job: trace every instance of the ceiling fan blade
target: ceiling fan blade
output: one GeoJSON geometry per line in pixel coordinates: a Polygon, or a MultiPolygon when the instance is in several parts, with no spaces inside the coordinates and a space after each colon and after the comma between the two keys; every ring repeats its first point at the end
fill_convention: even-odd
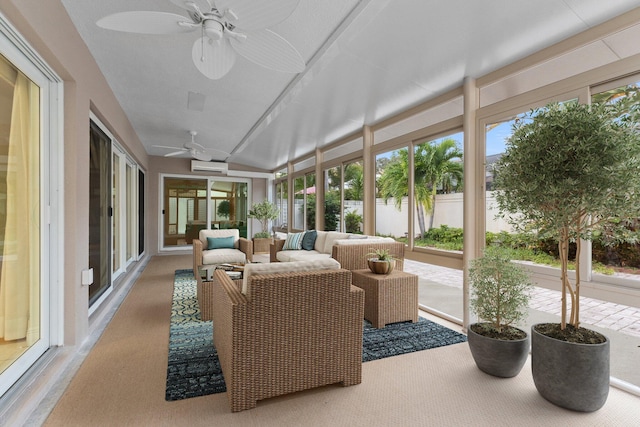
{"type": "Polygon", "coordinates": [[[233,11],[238,18],[236,21],[232,21],[233,25],[242,30],[254,30],[263,29],[275,25],[289,17],[298,5],[300,0],[271,0],[267,1],[247,0],[215,0],[214,2],[217,9],[223,14],[228,8],[233,11]]]}
{"type": "Polygon", "coordinates": [[[247,33],[247,38],[244,40],[231,39],[231,44],[238,54],[253,62],[266,68],[281,72],[294,73],[298,73],[303,71],[305,67],[305,63],[301,56],[298,52],[287,40],[270,30],[260,30],[247,33]]]}
{"type": "Polygon", "coordinates": [[[206,13],[210,12],[212,8],[211,2],[208,0],[170,0],[170,2],[174,4],[183,9],[191,11],[194,8],[189,4],[195,4],[199,8],[201,12],[206,13]]]}
{"type": "Polygon", "coordinates": [[[192,24],[188,17],[170,13],[147,11],[130,11],[126,12],[117,13],[103,17],[96,22],[99,27],[111,30],[143,34],[173,34],[190,32],[196,28],[185,25],[180,25],[180,23],[185,23],[192,24]]]}
{"type": "Polygon", "coordinates": [[[186,152],[188,151],[184,150],[179,150],[181,151],[177,151],[165,154],[164,157],[172,157],[177,156],[186,152]]]}
{"type": "Polygon", "coordinates": [[[197,150],[192,150],[191,153],[192,157],[196,159],[196,160],[205,161],[211,161],[212,159],[212,155],[206,152],[201,151],[197,150]]]}
{"type": "Polygon", "coordinates": [[[170,149],[174,150],[179,148],[176,148],[178,147],[172,146],[156,145],[153,145],[154,148],[163,148],[170,149]]]}
{"type": "Polygon", "coordinates": [[[210,79],[218,79],[227,74],[235,62],[236,55],[233,49],[230,45],[228,39],[223,39],[219,41],[212,41],[207,37],[201,37],[195,41],[192,50],[192,54],[193,62],[201,73],[210,79]]]}

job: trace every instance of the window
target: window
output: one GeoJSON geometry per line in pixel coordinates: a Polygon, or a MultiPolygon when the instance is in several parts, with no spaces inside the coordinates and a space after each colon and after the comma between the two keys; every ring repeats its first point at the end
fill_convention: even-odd
{"type": "Polygon", "coordinates": [[[409,169],[409,152],[407,148],[377,154],[376,159],[376,205],[375,209],[376,235],[389,236],[406,243],[408,235],[408,215],[409,169]]]}
{"type": "Polygon", "coordinates": [[[275,199],[275,204],[279,211],[279,216],[275,225],[282,228],[287,225],[288,211],[288,182],[285,180],[279,182],[276,184],[275,199]]]}
{"type": "Polygon", "coordinates": [[[463,181],[463,134],[459,132],[451,135],[419,143],[414,145],[414,183],[415,227],[416,235],[414,246],[458,251],[462,251],[463,223],[463,199],[462,195],[463,181]]]}
{"type": "Polygon", "coordinates": [[[362,219],[363,208],[362,204],[363,196],[363,172],[362,161],[360,160],[332,167],[324,171],[325,189],[325,230],[330,231],[345,231],[351,233],[362,233],[363,217],[362,219]]]}
{"type": "Polygon", "coordinates": [[[325,219],[324,230],[329,231],[341,231],[341,224],[340,211],[342,192],[342,166],[336,166],[324,171],[325,210],[325,219]]]}
{"type": "Polygon", "coordinates": [[[305,210],[305,180],[303,175],[294,179],[293,184],[294,182],[293,219],[293,228],[297,230],[304,230],[305,210]]]}
{"type": "Polygon", "coordinates": [[[344,225],[342,229],[350,233],[361,233],[363,225],[363,210],[364,186],[363,163],[361,159],[344,165],[344,181],[343,190],[344,208],[341,223],[344,225]]]}

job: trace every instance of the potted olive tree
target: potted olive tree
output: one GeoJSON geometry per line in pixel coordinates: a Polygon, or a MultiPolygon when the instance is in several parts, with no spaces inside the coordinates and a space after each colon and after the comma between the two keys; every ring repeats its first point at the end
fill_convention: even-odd
{"type": "Polygon", "coordinates": [[[589,239],[605,225],[610,235],[624,235],[623,225],[628,218],[637,218],[640,214],[640,140],[632,114],[621,114],[616,105],[599,104],[588,105],[570,102],[563,104],[552,103],[541,109],[534,110],[524,119],[515,124],[504,155],[498,160],[494,184],[497,191],[496,199],[499,209],[515,228],[535,231],[540,238],[551,238],[557,241],[561,263],[560,273],[562,310],[560,323],[540,324],[532,326],[532,371],[536,387],[541,395],[556,405],[579,411],[595,411],[604,405],[609,391],[609,341],[606,336],[580,325],[580,260],[581,242],[589,239]],[[569,245],[576,247],[575,276],[569,277],[569,245]]]}
{"type": "Polygon", "coordinates": [[[254,253],[258,253],[269,252],[269,247],[273,240],[268,230],[268,223],[270,220],[274,220],[278,218],[279,211],[275,204],[271,203],[267,199],[259,203],[253,204],[248,214],[249,217],[257,219],[261,225],[261,231],[254,234],[253,241],[254,253]]]}
{"type": "Polygon", "coordinates": [[[479,321],[470,325],[468,329],[468,343],[475,362],[479,369],[493,376],[508,378],[516,376],[521,370],[528,356],[530,344],[528,334],[514,325],[526,318],[530,290],[532,285],[527,272],[520,266],[512,262],[507,251],[497,246],[491,246],[486,248],[483,256],[470,262],[469,279],[472,292],[470,307],[477,316],[479,321]]]}

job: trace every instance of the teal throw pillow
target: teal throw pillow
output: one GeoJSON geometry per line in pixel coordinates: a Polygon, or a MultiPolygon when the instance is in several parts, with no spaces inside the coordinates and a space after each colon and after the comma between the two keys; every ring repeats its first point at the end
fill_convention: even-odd
{"type": "Polygon", "coordinates": [[[317,233],[316,230],[310,230],[312,231],[307,231],[304,235],[301,245],[302,249],[307,250],[312,250],[314,249],[314,245],[317,237],[317,233]]]}
{"type": "Polygon", "coordinates": [[[302,242],[305,232],[299,233],[289,233],[286,239],[282,250],[298,250],[302,249],[302,242]]]}
{"type": "Polygon", "coordinates": [[[227,237],[222,237],[218,238],[212,237],[207,237],[207,242],[208,244],[207,249],[209,250],[213,249],[234,248],[234,236],[227,237]]]}

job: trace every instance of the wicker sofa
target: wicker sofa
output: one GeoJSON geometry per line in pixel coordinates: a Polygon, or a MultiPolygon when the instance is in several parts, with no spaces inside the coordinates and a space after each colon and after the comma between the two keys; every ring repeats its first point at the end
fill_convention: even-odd
{"type": "Polygon", "coordinates": [[[343,268],[351,271],[368,268],[366,255],[376,249],[387,249],[396,261],[395,269],[403,271],[405,244],[392,239],[375,236],[357,235],[332,231],[317,231],[317,236],[312,250],[283,250],[285,239],[276,239],[270,248],[270,262],[309,261],[330,258],[337,260],[343,268]]]}
{"type": "Polygon", "coordinates": [[[343,269],[313,270],[308,262],[280,263],[280,269],[288,265],[309,270],[263,274],[279,266],[272,264],[250,264],[245,267],[245,283],[241,291],[224,272],[217,270],[213,278],[219,285],[212,288],[213,320],[214,328],[213,337],[224,376],[231,410],[235,412],[255,407],[258,400],[335,383],[349,386],[361,383],[364,304],[364,292],[351,284],[351,272],[343,269]],[[252,267],[259,271],[246,275],[252,267]]]}
{"type": "Polygon", "coordinates": [[[253,253],[253,241],[239,237],[239,229],[206,229],[199,231],[199,238],[193,240],[193,262],[194,274],[198,274],[198,266],[227,263],[244,263],[252,261],[253,253]],[[227,238],[232,236],[234,240],[233,248],[208,249],[208,238],[227,238]]]}

